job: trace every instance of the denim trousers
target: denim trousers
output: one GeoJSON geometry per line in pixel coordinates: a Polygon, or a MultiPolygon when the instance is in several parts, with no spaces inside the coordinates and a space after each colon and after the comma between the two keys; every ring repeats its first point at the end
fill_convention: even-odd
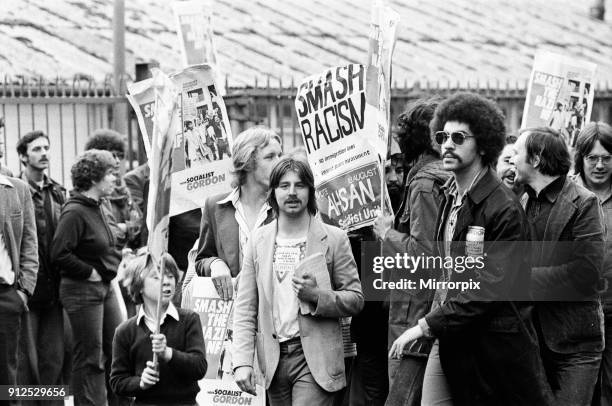
{"type": "Polygon", "coordinates": [[[452,397],[449,385],[441,364],[439,350],[439,343],[437,339],[433,345],[427,361],[427,363],[424,374],[421,405],[426,406],[452,406],[453,404],[452,397]]]}
{"type": "MultiPolygon", "coordinates": [[[[70,379],[72,364],[72,341],[69,322],[61,304],[56,302],[45,306],[41,305],[30,307],[30,311],[23,315],[19,345],[18,384],[23,385],[55,385],[70,384],[70,379]]],[[[48,400],[44,401],[22,400],[22,406],[37,405],[41,404],[63,406],[63,400],[48,400]]]]}
{"type": "Polygon", "coordinates": [[[541,345],[541,351],[542,357],[548,380],[552,389],[555,399],[555,405],[562,406],[590,406],[592,401],[602,359],[602,352],[594,351],[586,351],[574,353],[564,354],[554,352],[548,349],[545,345],[541,345]]]}
{"type": "Polygon", "coordinates": [[[597,385],[595,391],[593,402],[593,406],[612,406],[612,310],[609,305],[609,304],[604,308],[605,318],[605,347],[602,356],[602,360],[597,385]]]}
{"type": "MultiPolygon", "coordinates": [[[[85,280],[75,280],[63,277],[60,284],[60,298],[65,309],[68,314],[72,328],[74,343],[74,352],[72,376],[74,401],[74,405],[89,405],[102,406],[107,405],[107,390],[108,376],[112,359],[112,342],[115,330],[122,320],[116,295],[108,282],[92,282],[85,280]]],[[[108,396],[109,400],[114,398],[109,388],[108,396]]]]}
{"type": "Polygon", "coordinates": [[[316,383],[308,367],[299,338],[288,343],[280,343],[280,356],[278,365],[273,379],[267,392],[270,406],[333,406],[336,393],[326,391],[316,383]]]}
{"type": "Polygon", "coordinates": [[[401,360],[395,359],[389,359],[389,375],[390,387],[385,406],[420,406],[422,394],[424,374],[428,359],[427,355],[404,355],[401,360]]]}

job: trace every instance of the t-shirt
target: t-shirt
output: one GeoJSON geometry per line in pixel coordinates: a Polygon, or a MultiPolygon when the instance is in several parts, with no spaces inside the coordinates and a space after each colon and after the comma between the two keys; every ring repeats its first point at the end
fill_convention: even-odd
{"type": "Polygon", "coordinates": [[[299,309],[299,302],[297,296],[292,287],[292,280],[296,266],[305,257],[306,243],[306,237],[298,239],[286,239],[277,237],[275,243],[273,265],[273,317],[275,329],[280,342],[286,341],[292,338],[299,336],[299,326],[297,317],[299,309]]]}

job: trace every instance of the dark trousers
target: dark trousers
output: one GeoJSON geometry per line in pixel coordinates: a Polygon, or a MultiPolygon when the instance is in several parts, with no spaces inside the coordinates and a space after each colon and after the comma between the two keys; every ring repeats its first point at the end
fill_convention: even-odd
{"type": "Polygon", "coordinates": [[[543,362],[547,377],[555,398],[555,405],[562,406],[586,406],[591,404],[602,358],[602,352],[581,352],[566,354],[562,354],[554,352],[548,349],[546,345],[542,343],[541,350],[543,362]]]}
{"type": "Polygon", "coordinates": [[[289,340],[289,342],[280,344],[280,356],[278,365],[273,379],[267,392],[270,406],[309,406],[313,405],[322,406],[333,406],[335,397],[335,393],[326,391],[316,383],[308,367],[299,338],[296,340],[289,340]]]}
{"type": "MultiPolygon", "coordinates": [[[[27,309],[14,287],[7,285],[0,285],[0,385],[15,385],[17,377],[18,353],[18,343],[21,327],[21,318],[23,313],[27,309]]],[[[0,401],[0,405],[16,404],[8,401],[0,401]]]]}
{"type": "Polygon", "coordinates": [[[385,406],[420,406],[421,402],[424,374],[428,359],[426,355],[420,357],[407,355],[400,360],[389,360],[389,373],[390,385],[389,394],[386,401],[385,406]]]}
{"type": "MultiPolygon", "coordinates": [[[[70,383],[72,350],[71,345],[71,334],[67,317],[60,303],[46,305],[31,306],[30,311],[24,314],[20,337],[19,350],[18,384],[23,385],[58,385],[70,383]]],[[[52,401],[47,399],[44,404],[63,406],[63,400],[52,401]]],[[[35,405],[44,403],[36,401],[22,401],[22,405],[35,405]]]]}
{"type": "MultiPolygon", "coordinates": [[[[84,281],[62,278],[60,286],[60,298],[68,314],[73,331],[74,343],[73,376],[73,383],[74,405],[82,405],[103,406],[107,404],[107,385],[112,357],[112,342],[115,330],[121,321],[121,316],[117,298],[109,283],[84,281]]],[[[108,390],[108,399],[110,403],[116,403],[114,395],[108,390]]]]}
{"type": "Polygon", "coordinates": [[[354,359],[351,372],[350,393],[350,406],[383,406],[387,397],[389,388],[388,383],[388,376],[387,353],[385,345],[376,346],[372,345],[362,345],[358,342],[357,349],[357,355],[354,359]]]}
{"type": "MultiPolygon", "coordinates": [[[[612,406],[612,309],[604,308],[605,318],[605,347],[602,356],[602,360],[594,396],[593,403],[594,406],[612,406]]],[[[610,305],[605,306],[609,307],[610,305]]]]}

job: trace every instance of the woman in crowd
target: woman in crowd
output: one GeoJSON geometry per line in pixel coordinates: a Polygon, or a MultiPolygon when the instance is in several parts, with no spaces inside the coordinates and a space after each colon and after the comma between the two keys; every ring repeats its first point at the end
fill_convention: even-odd
{"type": "Polygon", "coordinates": [[[107,216],[101,206],[103,198],[112,194],[115,188],[116,161],[111,152],[94,149],[87,151],[79,157],[71,169],[72,184],[74,188],[62,211],[52,244],[51,258],[61,274],[60,299],[68,314],[74,335],[73,393],[75,405],[107,405],[106,385],[111,359],[113,334],[121,321],[121,317],[117,299],[109,282],[115,277],[122,253],[116,248],[115,238],[109,226],[107,216]]]}

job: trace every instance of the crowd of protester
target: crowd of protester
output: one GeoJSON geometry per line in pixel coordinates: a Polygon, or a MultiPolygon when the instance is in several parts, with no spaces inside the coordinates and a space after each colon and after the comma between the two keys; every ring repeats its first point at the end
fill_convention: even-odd
{"type": "MultiPolygon", "coordinates": [[[[195,405],[198,386],[208,367],[200,317],[191,310],[181,308],[181,294],[197,276],[210,277],[220,297],[234,302],[232,359],[222,366],[244,392],[255,393],[256,384],[265,387],[269,405],[612,405],[612,290],[607,288],[612,279],[612,126],[602,122],[587,123],[571,141],[554,127],[524,128],[517,134],[507,134],[502,112],[494,102],[472,93],[458,93],[449,97],[415,100],[399,117],[385,166],[385,179],[394,214],[380,213],[372,226],[348,232],[325,223],[316,202],[314,178],[303,149],[284,151],[281,138],[270,128],[256,126],[236,136],[231,151],[234,179],[231,192],[207,197],[203,207],[170,218],[168,249],[161,269],[147,248],[146,217],[150,168],[146,163],[125,174],[124,138],[112,130],[96,130],[72,167],[70,193],[46,173],[55,151],[44,131],[32,131],[21,137],[16,147],[23,170],[15,177],[3,167],[0,177],[0,385],[69,385],[75,405],[195,405]],[[384,256],[404,255],[460,258],[479,250],[484,266],[477,272],[460,272],[443,265],[426,275],[443,282],[478,283],[478,287],[458,291],[443,283],[435,289],[388,289],[385,298],[367,296],[372,271],[362,259],[367,242],[373,242],[384,256]]],[[[390,267],[382,276],[388,282],[401,282],[406,274],[390,267]]]]}

